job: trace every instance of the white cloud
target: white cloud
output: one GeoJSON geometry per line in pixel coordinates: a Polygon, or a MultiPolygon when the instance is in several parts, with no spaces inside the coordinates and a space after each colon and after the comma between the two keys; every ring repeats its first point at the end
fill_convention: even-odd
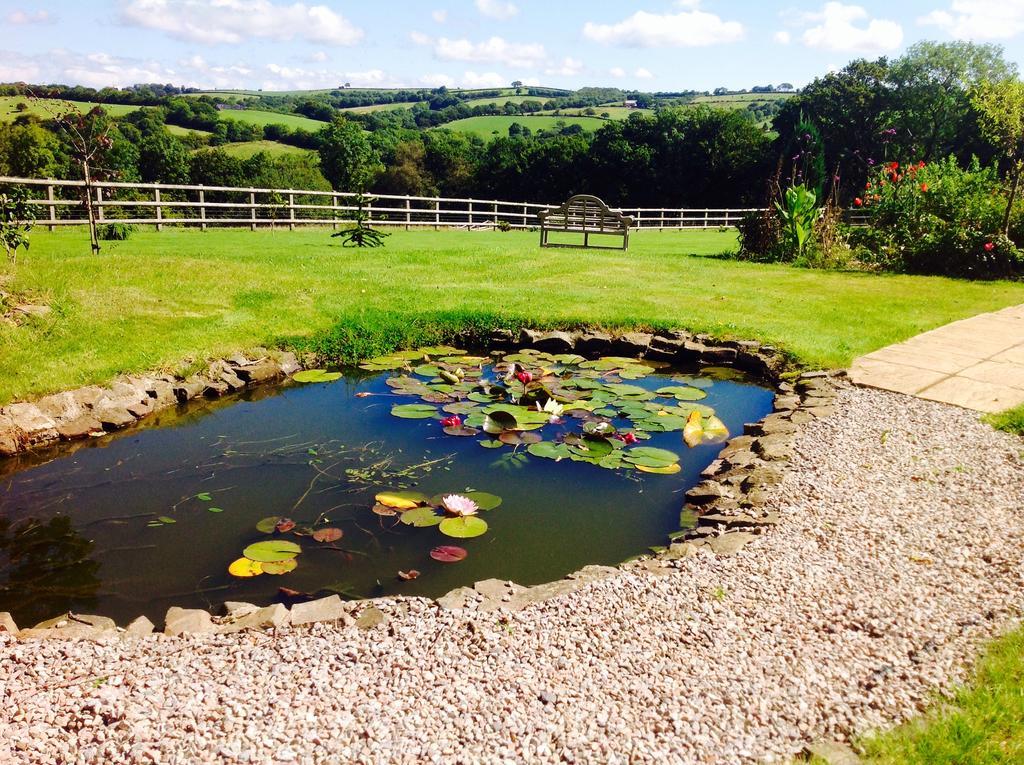
{"type": "Polygon", "coordinates": [[[121,0],[121,21],[129,25],[162,31],[173,37],[203,44],[238,43],[251,39],[298,40],[336,45],[353,45],[361,41],[365,33],[339,14],[324,5],[308,5],[302,2],[276,3],[269,0],[121,0]]]}
{"type": "Polygon", "coordinates": [[[975,40],[996,39],[1005,39],[1013,37],[1024,31],[1024,0],[952,0],[949,10],[935,10],[917,20],[919,24],[938,26],[955,38],[975,40]]]}
{"type": "Polygon", "coordinates": [[[841,52],[862,52],[867,53],[891,51],[900,47],[903,41],[903,31],[901,25],[894,21],[870,18],[868,11],[861,6],[844,4],[840,2],[827,2],[819,12],[804,15],[805,23],[814,25],[805,29],[802,35],[802,42],[808,47],[841,52]]]}
{"type": "Polygon", "coordinates": [[[655,14],[639,10],[631,16],[615,24],[602,24],[587,22],[582,30],[585,38],[596,42],[633,47],[689,47],[704,46],[737,41],[744,37],[743,25],[736,21],[725,21],[717,15],[700,10],[698,2],[684,2],[679,6],[690,9],[678,13],[655,14]]]}
{"type": "Polygon", "coordinates": [[[580,74],[585,69],[582,61],[569,57],[565,57],[561,62],[550,66],[545,69],[545,74],[553,76],[574,76],[580,74]]]}
{"type": "Polygon", "coordinates": [[[493,37],[477,44],[465,39],[453,40],[442,38],[437,41],[434,52],[438,59],[448,61],[457,61],[491,63],[499,63],[516,68],[534,68],[543,63],[546,58],[546,53],[543,45],[510,43],[499,37],[493,37]]]}
{"type": "Polygon", "coordinates": [[[438,24],[442,24],[446,22],[448,17],[448,11],[445,9],[439,9],[432,11],[431,15],[433,20],[438,24]]]}
{"type": "Polygon", "coordinates": [[[779,44],[784,45],[789,45],[791,41],[791,35],[788,31],[783,30],[776,32],[773,36],[774,41],[779,44]]]}
{"type": "Polygon", "coordinates": [[[633,76],[638,79],[653,79],[654,75],[647,68],[640,67],[635,70],[633,76]]]}
{"type": "Polygon", "coordinates": [[[433,41],[430,36],[418,31],[412,31],[409,35],[410,40],[417,45],[430,45],[433,41]]]}
{"type": "MultiPolygon", "coordinates": [[[[494,72],[478,73],[474,71],[465,71],[460,79],[450,75],[439,73],[425,75],[419,78],[419,85],[433,87],[446,87],[489,88],[506,87],[511,80],[501,74],[494,72]]],[[[536,84],[536,82],[523,80],[524,84],[536,84]]]]}
{"type": "Polygon", "coordinates": [[[6,20],[9,24],[18,26],[22,25],[39,24],[46,24],[53,23],[55,20],[47,10],[39,10],[34,12],[21,9],[15,9],[6,15],[6,20]]]}
{"type": "Polygon", "coordinates": [[[626,76],[626,73],[624,69],[620,67],[612,67],[609,71],[609,75],[615,78],[622,78],[626,76]]]}
{"type": "Polygon", "coordinates": [[[329,57],[327,53],[323,51],[316,51],[308,56],[309,61],[316,63],[322,63],[327,61],[329,57]]]}
{"type": "Polygon", "coordinates": [[[487,17],[499,20],[508,20],[515,16],[519,13],[519,9],[514,3],[501,0],[476,0],[476,6],[480,13],[487,17]]]}

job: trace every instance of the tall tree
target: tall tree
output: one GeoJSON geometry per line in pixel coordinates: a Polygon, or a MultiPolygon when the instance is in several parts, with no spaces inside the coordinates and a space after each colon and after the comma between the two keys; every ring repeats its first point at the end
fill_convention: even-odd
{"type": "Polygon", "coordinates": [[[334,121],[320,131],[320,149],[321,170],[335,190],[349,192],[363,192],[369,187],[375,177],[382,169],[379,153],[373,148],[360,124],[338,116],[334,121]]]}
{"type": "Polygon", "coordinates": [[[1009,79],[998,82],[983,82],[974,91],[972,100],[979,114],[979,121],[982,132],[997,147],[1008,164],[1011,186],[1003,221],[1004,233],[1008,234],[1010,218],[1024,168],[1024,83],[1016,79],[1009,79]]]}

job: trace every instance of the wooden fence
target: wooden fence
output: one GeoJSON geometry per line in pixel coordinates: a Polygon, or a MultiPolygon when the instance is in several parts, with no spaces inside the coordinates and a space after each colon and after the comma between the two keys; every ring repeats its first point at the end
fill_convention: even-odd
{"type": "MultiPolygon", "coordinates": [[[[156,226],[159,231],[165,226],[197,226],[204,230],[211,226],[247,226],[254,230],[261,227],[320,225],[344,226],[347,214],[355,210],[353,194],[344,192],[141,183],[93,182],[88,191],[98,222],[156,226]]],[[[372,224],[382,226],[482,229],[512,228],[527,229],[538,226],[537,213],[544,208],[557,206],[523,202],[378,194],[372,196],[372,205],[364,208],[372,224]]],[[[86,223],[85,181],[0,177],[0,184],[22,185],[30,189],[30,204],[41,208],[36,222],[53,230],[59,226],[86,223]]],[[[733,226],[753,208],[690,209],[670,208],[621,208],[622,213],[632,216],[638,229],[716,228],[733,226]]]]}

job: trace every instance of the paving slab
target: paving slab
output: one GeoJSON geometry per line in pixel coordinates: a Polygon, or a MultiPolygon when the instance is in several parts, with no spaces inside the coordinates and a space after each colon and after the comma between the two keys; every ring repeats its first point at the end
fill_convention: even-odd
{"type": "Polygon", "coordinates": [[[851,379],[857,384],[908,394],[984,412],[998,412],[1024,404],[1024,303],[951,323],[873,352],[855,360],[850,370],[851,379]]]}

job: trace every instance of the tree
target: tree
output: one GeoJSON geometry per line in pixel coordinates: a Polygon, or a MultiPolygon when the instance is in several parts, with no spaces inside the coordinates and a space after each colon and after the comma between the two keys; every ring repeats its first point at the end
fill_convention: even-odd
{"type": "Polygon", "coordinates": [[[379,153],[372,147],[361,125],[340,116],[319,132],[320,144],[319,152],[322,172],[335,190],[353,192],[363,192],[369,187],[375,177],[382,169],[379,153]]]}
{"type": "Polygon", "coordinates": [[[909,154],[928,162],[954,152],[964,161],[979,151],[978,123],[971,111],[971,92],[982,82],[996,83],[1014,78],[1017,67],[1005,60],[1001,46],[979,44],[963,41],[940,43],[925,41],[914,45],[891,66],[888,80],[894,92],[890,105],[892,112],[891,125],[899,129],[909,154]]]}
{"type": "Polygon", "coordinates": [[[0,125],[0,175],[39,178],[55,178],[65,176],[67,156],[63,153],[60,143],[53,134],[35,122],[19,124],[8,124],[0,125]]]}
{"type": "Polygon", "coordinates": [[[181,184],[188,183],[190,175],[190,152],[179,140],[165,132],[155,133],[142,139],[139,148],[138,169],[142,181],[181,184]]]}
{"type": "Polygon", "coordinates": [[[984,136],[997,146],[1010,167],[1011,186],[1003,221],[1003,232],[1008,234],[1011,213],[1019,187],[1024,161],[1024,83],[1015,78],[998,82],[981,82],[974,91],[971,100],[978,112],[980,128],[984,136]]]}
{"type": "Polygon", "coordinates": [[[426,150],[422,141],[417,139],[398,144],[394,151],[392,160],[382,174],[377,178],[374,187],[378,192],[388,194],[422,196],[436,196],[438,191],[426,166],[426,150]]]}
{"type": "Polygon", "coordinates": [[[4,248],[8,259],[13,265],[16,261],[18,247],[28,250],[29,246],[28,234],[35,221],[35,210],[28,202],[28,195],[23,187],[14,187],[5,192],[0,192],[0,243],[4,248]]]}

